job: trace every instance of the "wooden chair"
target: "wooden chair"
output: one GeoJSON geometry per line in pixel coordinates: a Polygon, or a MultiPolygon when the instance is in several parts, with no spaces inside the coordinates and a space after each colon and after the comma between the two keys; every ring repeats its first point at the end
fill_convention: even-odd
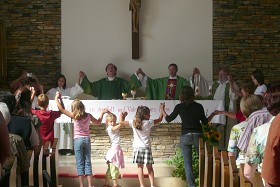
{"type": "Polygon", "coordinates": [[[250,187],[252,186],[250,181],[244,176],[244,163],[242,163],[240,164],[239,173],[239,186],[242,187],[250,187]]]}
{"type": "Polygon", "coordinates": [[[205,164],[205,155],[204,146],[204,142],[202,138],[199,138],[199,187],[203,187],[204,185],[204,180],[205,164]]]}
{"type": "Polygon", "coordinates": [[[205,145],[204,149],[205,151],[205,165],[204,182],[204,187],[208,187],[212,186],[213,172],[213,160],[212,149],[210,145],[206,142],[204,143],[205,145]]]}
{"type": "Polygon", "coordinates": [[[228,187],[229,185],[229,159],[227,151],[221,151],[221,187],[228,187]]]}
{"type": "Polygon", "coordinates": [[[229,187],[239,187],[239,180],[238,173],[238,169],[236,165],[236,161],[234,157],[232,156],[230,156],[229,159],[229,183],[230,181],[229,187]]]}
{"type": "Polygon", "coordinates": [[[212,187],[220,187],[221,185],[221,156],[218,150],[218,147],[217,146],[213,146],[213,174],[212,187]]]}

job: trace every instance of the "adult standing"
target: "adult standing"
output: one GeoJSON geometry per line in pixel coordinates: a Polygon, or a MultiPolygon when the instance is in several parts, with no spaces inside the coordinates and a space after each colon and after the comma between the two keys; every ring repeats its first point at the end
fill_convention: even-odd
{"type": "Polygon", "coordinates": [[[92,82],[89,81],[87,76],[86,75],[83,71],[80,71],[80,74],[82,77],[81,87],[84,89],[84,93],[87,94],[91,95],[98,98],[100,100],[123,99],[122,98],[122,93],[130,93],[132,87],[131,86],[130,82],[121,78],[116,76],[117,72],[117,66],[111,63],[110,63],[106,66],[105,70],[107,74],[107,77],[96,81],[92,82]]]}
{"type": "Polygon", "coordinates": [[[266,146],[265,147],[263,163],[262,168],[262,177],[266,182],[266,186],[273,187],[279,187],[280,185],[280,177],[279,179],[280,173],[280,126],[280,96],[279,98],[280,92],[280,87],[278,84],[277,86],[271,87],[269,91],[265,97],[266,105],[269,110],[274,112],[276,115],[270,126],[267,138],[266,146]]]}
{"type": "Polygon", "coordinates": [[[199,151],[199,139],[202,133],[202,128],[201,123],[206,124],[212,119],[213,115],[212,113],[208,118],[206,118],[203,106],[201,104],[194,101],[194,93],[193,89],[189,86],[184,86],[181,90],[179,96],[181,103],[177,104],[171,114],[169,115],[165,112],[164,107],[162,107],[163,111],[163,116],[167,122],[171,122],[173,120],[179,115],[182,121],[181,125],[181,129],[180,146],[181,147],[184,159],[184,167],[185,169],[187,182],[189,187],[195,187],[195,179],[193,174],[192,163],[192,147],[193,145],[197,152],[199,151]]]}
{"type": "Polygon", "coordinates": [[[255,95],[259,95],[263,96],[267,90],[267,88],[265,84],[264,83],[264,77],[263,73],[259,70],[255,70],[252,74],[251,76],[252,80],[252,82],[253,82],[255,86],[257,86],[255,91],[254,93],[255,95]]]}
{"type": "MultiPolygon", "coordinates": [[[[216,100],[222,100],[224,104],[224,107],[225,111],[232,112],[236,112],[236,101],[238,97],[233,90],[239,90],[239,88],[235,82],[233,80],[229,74],[228,70],[224,68],[220,68],[218,76],[218,80],[213,83],[212,87],[213,99],[216,100]]],[[[219,148],[220,149],[226,149],[229,138],[230,133],[232,126],[236,125],[236,119],[232,119],[225,116],[222,117],[225,117],[226,125],[223,130],[221,128],[223,127],[219,127],[218,130],[220,131],[224,131],[223,137],[224,141],[220,141],[219,148]]]]}
{"type": "MultiPolygon", "coordinates": [[[[54,134],[55,138],[58,138],[58,148],[61,154],[71,155],[73,148],[73,123],[59,123],[55,122],[54,129],[54,134]]],[[[73,99],[79,94],[83,93],[83,88],[79,85],[81,77],[81,73],[79,73],[78,79],[74,86],[70,87],[67,87],[67,84],[66,77],[62,74],[57,77],[56,82],[56,86],[55,88],[51,88],[46,94],[50,100],[55,100],[56,93],[58,92],[63,96],[67,96],[73,99]]]]}
{"type": "Polygon", "coordinates": [[[151,100],[175,100],[179,99],[179,94],[182,87],[188,85],[189,87],[190,83],[186,79],[181,77],[177,75],[178,70],[178,66],[175,64],[170,64],[168,67],[169,73],[169,77],[158,78],[156,79],[152,79],[145,74],[140,67],[136,72],[136,73],[131,76],[131,80],[134,82],[136,81],[135,85],[142,86],[146,87],[146,97],[151,100]]]}

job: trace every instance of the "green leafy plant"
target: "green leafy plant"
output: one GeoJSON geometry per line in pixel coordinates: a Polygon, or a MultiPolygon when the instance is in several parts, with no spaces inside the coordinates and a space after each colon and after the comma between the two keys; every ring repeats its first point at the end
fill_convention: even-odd
{"type": "MultiPolygon", "coordinates": [[[[175,166],[175,168],[172,173],[172,176],[175,177],[181,178],[182,180],[186,181],[186,178],[184,166],[184,160],[183,155],[181,149],[177,148],[179,149],[176,149],[175,155],[166,161],[167,164],[170,165],[175,166]]],[[[196,180],[196,185],[198,185],[199,179],[199,159],[198,154],[193,147],[192,152],[192,158],[193,164],[192,162],[193,168],[193,173],[196,180]]]]}

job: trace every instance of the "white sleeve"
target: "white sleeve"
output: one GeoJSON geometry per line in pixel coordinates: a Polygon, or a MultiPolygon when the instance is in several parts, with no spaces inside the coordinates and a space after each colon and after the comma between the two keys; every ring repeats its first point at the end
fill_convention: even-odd
{"type": "Polygon", "coordinates": [[[71,96],[69,97],[74,98],[79,94],[80,94],[84,92],[83,88],[78,84],[76,82],[74,86],[70,88],[66,88],[66,96],[71,96]]]}

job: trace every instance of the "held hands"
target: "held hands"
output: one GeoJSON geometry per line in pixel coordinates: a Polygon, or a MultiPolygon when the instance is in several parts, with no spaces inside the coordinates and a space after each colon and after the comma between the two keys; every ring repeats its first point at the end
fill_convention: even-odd
{"type": "Polygon", "coordinates": [[[61,93],[57,91],[55,96],[55,100],[61,100],[61,93]]]}
{"type": "Polygon", "coordinates": [[[137,75],[142,74],[140,75],[145,76],[145,74],[140,67],[136,72],[137,75]]]}
{"type": "Polygon", "coordinates": [[[111,113],[107,108],[103,108],[101,111],[102,114],[108,113],[107,114],[111,113]]]}
{"type": "Polygon", "coordinates": [[[82,71],[79,72],[79,76],[80,78],[86,75],[85,74],[83,71],[82,71]]]}

